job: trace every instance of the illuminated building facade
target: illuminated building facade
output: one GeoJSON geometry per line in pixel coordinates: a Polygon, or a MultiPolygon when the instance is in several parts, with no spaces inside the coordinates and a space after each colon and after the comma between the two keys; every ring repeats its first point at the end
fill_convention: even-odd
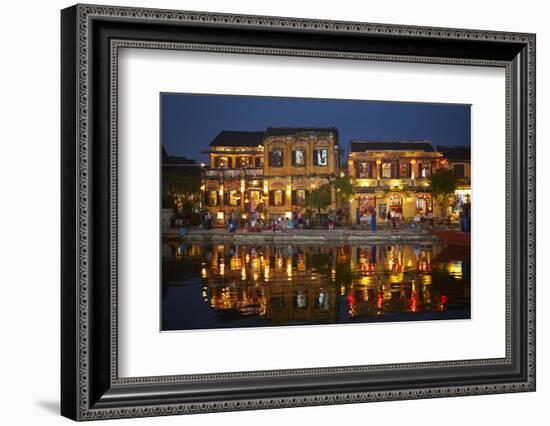
{"type": "Polygon", "coordinates": [[[422,140],[413,140],[389,142],[385,141],[362,141],[350,142],[348,161],[348,172],[353,180],[356,194],[350,202],[352,215],[358,208],[360,214],[376,211],[379,218],[385,218],[389,211],[396,212],[404,218],[413,218],[418,212],[426,214],[431,210],[436,216],[438,207],[433,201],[428,182],[430,175],[440,167],[446,167],[446,161],[442,153],[435,150],[430,141],[422,140]]]}
{"type": "MultiPolygon", "coordinates": [[[[289,217],[294,210],[302,210],[305,199],[310,191],[328,183],[330,178],[339,171],[340,157],[340,149],[337,130],[333,128],[279,128],[273,127],[261,132],[221,131],[209,145],[210,164],[203,167],[201,190],[204,192],[204,205],[220,223],[225,223],[229,215],[236,212],[245,217],[252,211],[256,211],[265,219],[269,220],[284,216],[289,217]]],[[[334,195],[331,207],[335,208],[334,195]]]]}
{"type": "Polygon", "coordinates": [[[457,210],[465,203],[471,203],[471,151],[469,147],[455,146],[444,146],[438,145],[437,150],[443,154],[444,158],[448,161],[448,165],[459,179],[459,185],[454,196],[454,209],[457,210]]]}

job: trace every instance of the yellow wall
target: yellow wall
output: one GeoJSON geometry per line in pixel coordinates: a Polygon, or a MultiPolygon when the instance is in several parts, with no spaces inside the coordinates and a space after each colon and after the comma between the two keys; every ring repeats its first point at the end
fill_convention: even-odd
{"type": "Polygon", "coordinates": [[[268,136],[264,142],[264,172],[265,176],[290,176],[320,174],[334,174],[338,172],[339,168],[339,159],[335,150],[336,142],[333,136],[327,133],[319,133],[311,137],[307,135],[273,136],[268,136]],[[316,148],[322,149],[324,148],[328,149],[328,166],[315,166],[313,163],[313,153],[316,148]],[[269,167],[269,153],[274,149],[283,149],[284,157],[283,167],[269,167]],[[305,149],[306,153],[306,166],[292,166],[292,151],[297,149],[305,149]]]}

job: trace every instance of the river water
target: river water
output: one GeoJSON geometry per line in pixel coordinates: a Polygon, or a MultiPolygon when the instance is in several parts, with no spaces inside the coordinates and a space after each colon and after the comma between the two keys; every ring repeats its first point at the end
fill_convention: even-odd
{"type": "Polygon", "coordinates": [[[343,244],[336,246],[329,245],[225,244],[165,243],[163,247],[162,266],[162,330],[177,330],[379,322],[470,319],[470,252],[468,248],[447,247],[430,241],[425,243],[360,245],[343,244]]]}

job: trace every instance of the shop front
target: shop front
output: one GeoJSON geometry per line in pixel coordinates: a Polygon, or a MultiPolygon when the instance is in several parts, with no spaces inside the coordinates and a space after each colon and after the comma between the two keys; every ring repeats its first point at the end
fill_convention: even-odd
{"type": "Polygon", "coordinates": [[[403,198],[402,194],[390,194],[388,197],[388,201],[389,211],[394,213],[402,217],[403,215],[403,198]]]}
{"type": "Polygon", "coordinates": [[[361,215],[366,214],[370,215],[376,208],[376,196],[374,195],[362,195],[357,198],[358,204],[359,212],[361,215]]]}
{"type": "Polygon", "coordinates": [[[433,212],[433,199],[431,195],[432,194],[416,194],[416,212],[422,215],[427,215],[430,211],[433,212]]]}

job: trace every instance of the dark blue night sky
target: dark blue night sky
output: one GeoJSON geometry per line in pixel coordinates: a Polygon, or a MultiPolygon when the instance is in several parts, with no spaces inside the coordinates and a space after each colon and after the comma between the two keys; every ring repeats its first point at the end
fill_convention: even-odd
{"type": "Polygon", "coordinates": [[[430,139],[433,145],[470,145],[470,105],[455,104],[410,103],[350,100],[287,98],[221,95],[195,95],[162,93],[161,98],[161,109],[162,142],[168,154],[187,157],[208,164],[208,156],[202,153],[221,130],[246,131],[264,131],[268,127],[336,127],[339,132],[341,146],[347,152],[349,141],[353,139],[395,140],[404,139],[430,139]]]}

